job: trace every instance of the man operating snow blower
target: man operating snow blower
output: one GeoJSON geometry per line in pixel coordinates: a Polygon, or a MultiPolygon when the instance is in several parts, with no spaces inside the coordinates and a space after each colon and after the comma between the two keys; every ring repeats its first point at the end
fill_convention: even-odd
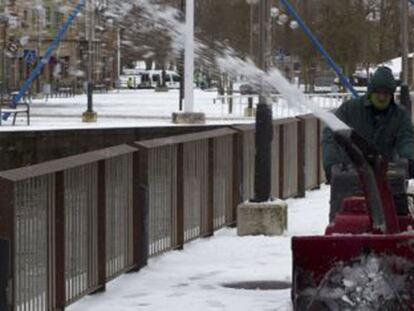
{"type": "MultiPolygon", "coordinates": [[[[413,126],[406,110],[394,102],[394,95],[397,84],[390,69],[386,67],[379,67],[374,74],[369,83],[367,92],[364,96],[344,102],[336,111],[335,115],[354,130],[358,134],[368,142],[374,146],[376,150],[386,157],[389,162],[399,163],[400,173],[389,176],[389,182],[393,192],[403,192],[405,177],[414,177],[414,135],[413,126]],[[408,171],[408,176],[401,175],[401,170],[408,171]]],[[[329,128],[325,128],[323,135],[323,158],[324,168],[327,180],[336,191],[331,193],[331,202],[330,221],[332,221],[339,209],[343,197],[358,192],[358,180],[355,173],[349,170],[350,161],[344,152],[333,139],[333,133],[329,128]]],[[[396,202],[397,209],[405,214],[406,202],[396,202]]]]}
{"type": "MultiPolygon", "coordinates": [[[[331,193],[342,193],[341,205],[333,220],[326,229],[324,235],[306,236],[297,236],[292,238],[292,300],[295,311],[376,310],[414,310],[414,219],[408,214],[399,209],[390,185],[390,168],[386,157],[377,151],[376,148],[351,129],[333,130],[332,137],[342,149],[352,164],[352,169],[345,165],[337,171],[332,171],[331,193]],[[342,187],[338,187],[338,180],[342,182],[342,187]],[[358,193],[353,189],[358,184],[358,193]]],[[[395,171],[391,175],[406,176],[400,172],[395,171]]],[[[407,193],[401,192],[400,197],[407,197],[407,193]]],[[[403,184],[400,190],[405,191],[403,184]]]]}

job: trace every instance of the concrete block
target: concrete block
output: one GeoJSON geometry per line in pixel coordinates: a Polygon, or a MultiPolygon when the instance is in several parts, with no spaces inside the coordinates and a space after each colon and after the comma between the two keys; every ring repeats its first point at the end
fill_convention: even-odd
{"type": "Polygon", "coordinates": [[[246,107],[244,110],[244,116],[247,117],[255,117],[256,115],[256,108],[252,108],[246,107]]]}
{"type": "Polygon", "coordinates": [[[155,92],[169,92],[169,91],[168,87],[164,86],[166,87],[161,86],[157,86],[155,89],[155,92]]]}
{"type": "Polygon", "coordinates": [[[91,112],[85,111],[82,115],[82,121],[88,123],[96,122],[97,120],[97,113],[93,111],[91,112]]]}
{"type": "Polygon", "coordinates": [[[247,202],[243,203],[238,206],[237,221],[237,230],[239,236],[252,235],[263,235],[270,236],[281,235],[287,228],[287,210],[288,208],[287,203],[281,200],[275,200],[268,202],[261,203],[247,202]]]}
{"type": "Polygon", "coordinates": [[[173,123],[178,124],[205,124],[205,114],[203,113],[192,113],[180,112],[178,113],[173,113],[172,118],[173,123]]]}

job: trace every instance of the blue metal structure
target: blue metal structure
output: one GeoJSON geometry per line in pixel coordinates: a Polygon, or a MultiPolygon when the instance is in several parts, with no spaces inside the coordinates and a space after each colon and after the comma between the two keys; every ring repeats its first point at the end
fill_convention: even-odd
{"type": "MultiPolygon", "coordinates": [[[[58,46],[60,42],[71,25],[79,13],[85,5],[85,0],[79,0],[76,6],[68,17],[65,22],[59,30],[57,34],[52,42],[49,46],[41,60],[39,61],[34,69],[29,76],[20,89],[18,94],[14,97],[12,103],[12,107],[15,108],[18,103],[30,87],[33,82],[37,77],[40,73],[45,64],[47,64],[53,52],[58,46]]],[[[4,114],[3,119],[5,120],[8,118],[9,114],[4,114]]]]}
{"type": "Polygon", "coordinates": [[[328,62],[330,66],[334,69],[340,80],[352,94],[354,98],[355,97],[360,97],[356,91],[345,75],[343,74],[342,70],[336,63],[315,36],[296,11],[292,5],[289,0],[280,0],[294,19],[295,19],[316,48],[320,51],[323,56],[328,62]]]}

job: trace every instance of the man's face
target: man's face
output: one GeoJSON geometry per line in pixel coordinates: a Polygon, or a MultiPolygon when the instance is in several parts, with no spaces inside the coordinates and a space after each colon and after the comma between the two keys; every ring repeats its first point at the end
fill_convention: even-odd
{"type": "Polygon", "coordinates": [[[380,89],[378,90],[374,90],[371,94],[371,101],[374,107],[379,110],[383,110],[387,109],[391,101],[392,96],[388,90],[384,89],[380,89]]]}

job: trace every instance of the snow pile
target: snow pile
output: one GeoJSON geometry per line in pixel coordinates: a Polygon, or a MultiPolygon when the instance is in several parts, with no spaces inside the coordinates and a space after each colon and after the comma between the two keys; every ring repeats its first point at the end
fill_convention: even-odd
{"type": "Polygon", "coordinates": [[[309,305],[315,305],[326,307],[330,310],[391,310],[394,308],[397,310],[403,310],[408,306],[414,307],[414,294],[412,290],[414,283],[414,264],[400,257],[392,256],[379,256],[373,255],[363,256],[351,262],[337,264],[325,277],[316,289],[306,289],[303,294],[312,298],[310,300],[309,305]]]}

